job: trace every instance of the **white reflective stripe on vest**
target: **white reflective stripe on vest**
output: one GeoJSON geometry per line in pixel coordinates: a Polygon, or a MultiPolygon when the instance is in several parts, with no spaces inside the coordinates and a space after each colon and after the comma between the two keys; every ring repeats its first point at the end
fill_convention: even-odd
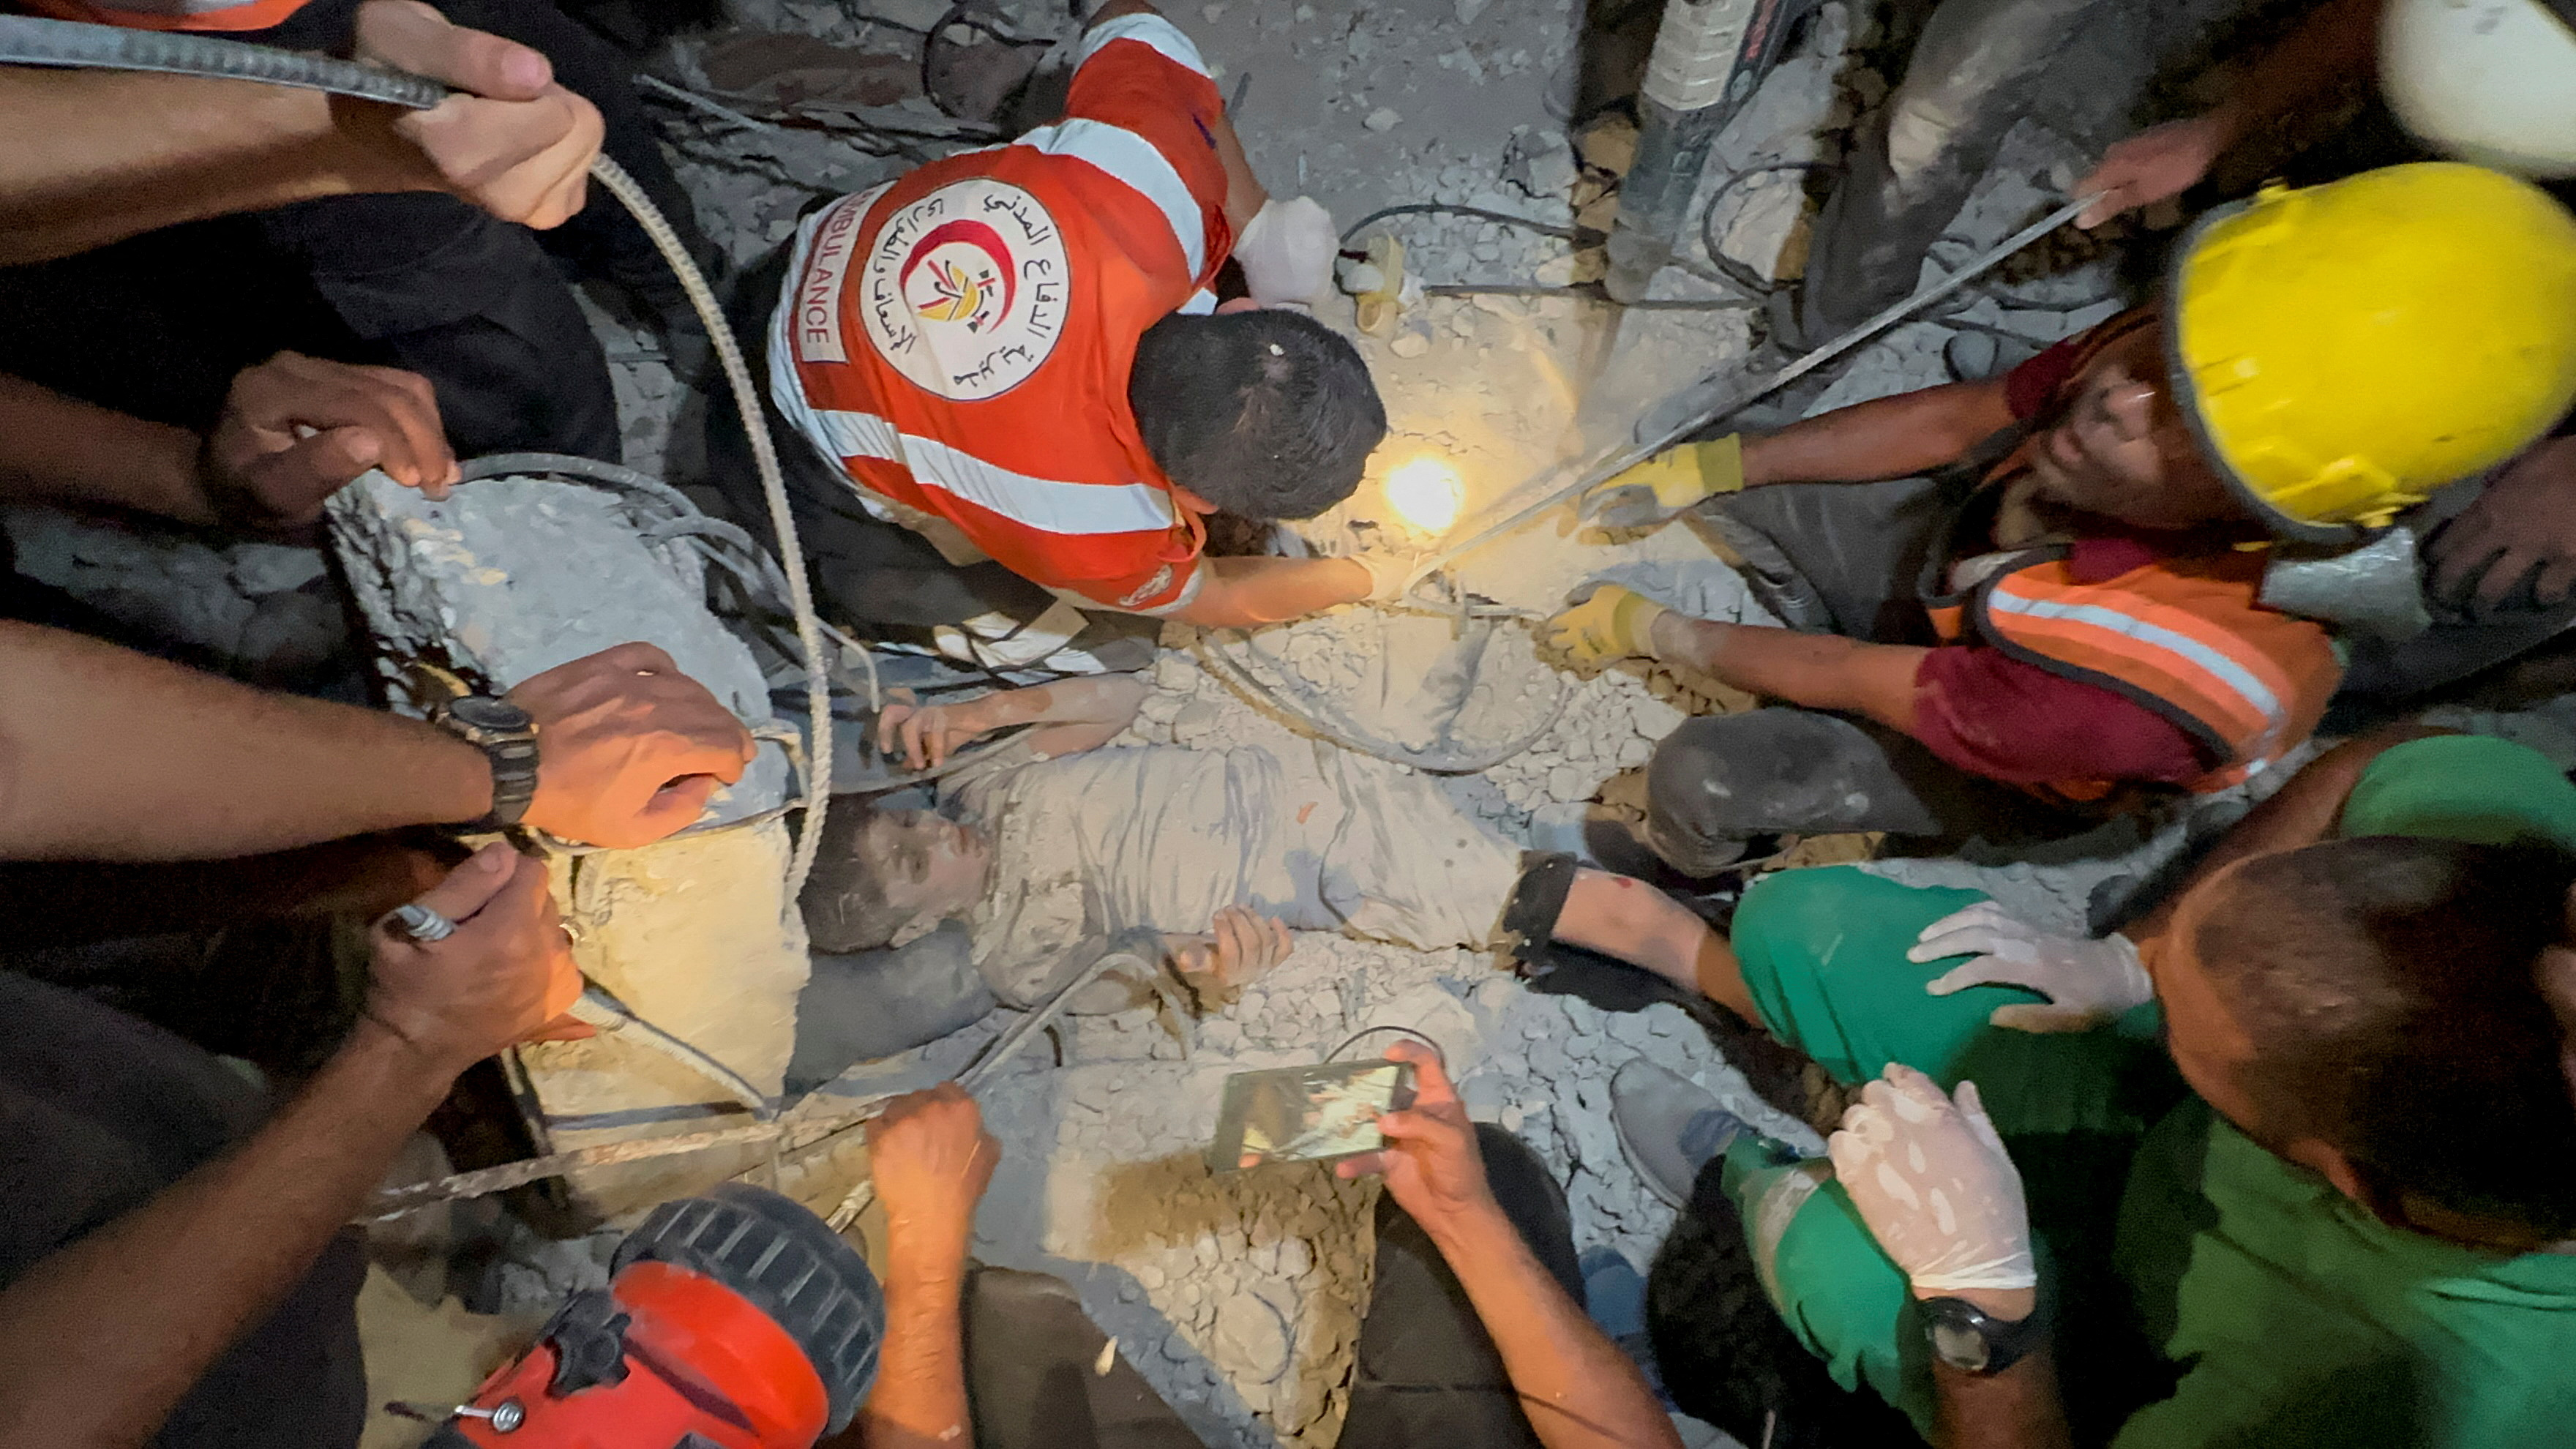
{"type": "Polygon", "coordinates": [[[865,412],[809,410],[816,431],[807,435],[840,458],[869,457],[901,463],[921,487],[941,491],[1032,529],[1052,534],[1075,536],[1167,531],[1176,520],[1169,493],[1148,483],[1090,484],[1038,477],[1007,470],[938,440],[898,432],[888,420],[865,412]]]}
{"type": "Polygon", "coordinates": [[[1159,14],[1133,14],[1116,19],[1091,29],[1079,47],[1075,64],[1076,69],[1108,45],[1120,39],[1136,40],[1149,46],[1173,62],[1202,76],[1210,76],[1210,71],[1194,43],[1172,22],[1159,14]]]}
{"type": "Polygon", "coordinates": [[[789,337],[791,298],[774,311],[768,337],[772,400],[796,431],[835,462],[859,456],[906,465],[919,485],[944,491],[1030,528],[1061,535],[1110,534],[1169,530],[1176,518],[1169,493],[1148,483],[1090,484],[1043,478],[1007,470],[933,439],[900,432],[887,418],[859,411],[813,408],[794,365],[789,337]]]}
{"type": "Polygon", "coordinates": [[[1999,588],[1988,592],[1987,607],[2000,612],[2080,623],[2108,631],[2175,655],[2227,685],[2270,723],[2263,741],[2248,754],[2267,755],[2288,723],[2283,704],[2272,690],[2236,660],[2192,637],[2105,606],[2024,597],[1999,588]]]}
{"type": "Polygon", "coordinates": [[[1188,273],[1195,278],[1204,270],[1206,237],[1204,213],[1174,166],[1151,142],[1135,132],[1094,120],[1078,118],[1030,131],[1013,144],[1086,162],[1132,189],[1162,211],[1183,254],[1188,273]]]}

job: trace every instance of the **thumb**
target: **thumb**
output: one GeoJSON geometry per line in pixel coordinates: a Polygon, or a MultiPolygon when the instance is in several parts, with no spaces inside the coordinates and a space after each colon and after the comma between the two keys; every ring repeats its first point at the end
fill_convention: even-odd
{"type": "Polygon", "coordinates": [[[1994,1027],[2036,1034],[2061,1034],[2090,1030],[2099,1023],[2095,1014],[2082,1008],[2040,1003],[2016,1003],[1998,1007],[1990,1014],[1989,1021],[1994,1027]]]}
{"type": "Polygon", "coordinates": [[[637,829],[651,832],[650,839],[657,840],[686,827],[697,819],[718,787],[718,782],[714,776],[701,774],[683,777],[664,786],[638,811],[634,822],[637,829]]]}
{"type": "Polygon", "coordinates": [[[1971,1131],[1998,1155],[2008,1157],[1999,1135],[1982,1103],[1981,1095],[1973,1080],[1963,1080],[1954,1094],[1954,1100],[1971,1131]]]}
{"type": "Polygon", "coordinates": [[[513,882],[519,858],[507,843],[496,842],[482,848],[416,899],[415,903],[457,922],[470,918],[499,896],[513,882]]]}
{"type": "MultiPolygon", "coordinates": [[[[318,502],[384,460],[383,440],[371,429],[348,424],[320,432],[260,461],[252,470],[263,478],[284,486],[266,489],[272,500],[289,495],[318,502]]],[[[423,480],[415,478],[397,478],[406,486],[418,487],[423,480]]]]}
{"type": "Polygon", "coordinates": [[[541,95],[553,81],[550,62],[538,51],[492,34],[455,25],[430,6],[411,0],[371,0],[358,11],[356,26],[358,56],[417,73],[475,95],[506,101],[530,101],[541,95]]]}
{"type": "Polygon", "coordinates": [[[1988,969],[2003,964],[1991,957],[1981,957],[1932,979],[1925,984],[1925,993],[1936,996],[1946,996],[1971,987],[1996,984],[2023,984],[2002,979],[2002,972],[1988,969]]]}

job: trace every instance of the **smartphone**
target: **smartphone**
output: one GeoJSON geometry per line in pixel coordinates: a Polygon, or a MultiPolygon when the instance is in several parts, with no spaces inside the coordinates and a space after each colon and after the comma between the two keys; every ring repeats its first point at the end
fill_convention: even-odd
{"type": "Polygon", "coordinates": [[[1385,1143],[1376,1123],[1380,1113],[1410,1108],[1414,1095],[1413,1067],[1403,1062],[1378,1061],[1324,1064],[1236,1073],[1224,1083],[1216,1137],[1207,1151],[1212,1172],[1238,1171],[1280,1161],[1331,1161],[1380,1149],[1385,1143]]]}

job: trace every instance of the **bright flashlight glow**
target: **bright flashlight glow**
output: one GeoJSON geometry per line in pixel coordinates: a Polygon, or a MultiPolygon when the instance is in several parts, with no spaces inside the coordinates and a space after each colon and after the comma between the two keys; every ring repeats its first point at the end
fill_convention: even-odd
{"type": "Polygon", "coordinates": [[[1430,536],[1446,532],[1456,521],[1464,505],[1464,484],[1458,472],[1442,458],[1426,455],[1399,465],[1388,473],[1382,486],[1387,503],[1408,526],[1430,536]]]}

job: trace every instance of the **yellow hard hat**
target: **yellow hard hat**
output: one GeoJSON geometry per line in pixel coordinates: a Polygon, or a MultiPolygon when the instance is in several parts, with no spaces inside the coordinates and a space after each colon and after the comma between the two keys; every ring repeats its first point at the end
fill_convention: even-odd
{"type": "Polygon", "coordinates": [[[2310,188],[2269,187],[2252,200],[2207,215],[2177,248],[2169,290],[2173,312],[2167,333],[2178,400],[2213,462],[2280,535],[2338,542],[2516,454],[2576,405],[2576,218],[2532,184],[2468,164],[2436,162],[2392,166],[2310,188]]]}

